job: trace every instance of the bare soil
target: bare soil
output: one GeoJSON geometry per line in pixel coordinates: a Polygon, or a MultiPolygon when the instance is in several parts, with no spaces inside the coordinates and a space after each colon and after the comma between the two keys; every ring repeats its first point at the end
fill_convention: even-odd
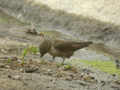
{"type": "MultiPolygon", "coordinates": [[[[22,23],[18,21],[14,18],[5,14],[4,12],[0,11],[0,14],[3,18],[7,16],[7,19],[3,20],[4,19],[0,19],[0,69],[0,90],[120,90],[120,80],[118,76],[117,75],[113,75],[97,70],[94,69],[90,67],[85,66],[81,64],[80,67],[75,66],[71,64],[70,63],[71,68],[67,68],[66,69],[67,65],[60,65],[60,61],[58,59],[54,61],[50,61],[50,56],[48,55],[42,58],[39,57],[39,53],[35,54],[28,54],[25,58],[24,63],[22,63],[21,56],[22,51],[29,45],[34,45],[37,47],[39,44],[39,36],[27,34],[26,32],[31,26],[22,23]]],[[[64,36],[65,35],[60,33],[62,32],[56,32],[59,33],[64,36]]],[[[88,54],[84,57],[91,56],[88,54]]],[[[81,54],[83,53],[79,53],[77,54],[81,54]]],[[[67,61],[66,59],[66,62],[68,65],[67,61]]],[[[86,51],[87,52],[90,50],[86,51]]]]}
{"type": "Polygon", "coordinates": [[[72,89],[79,90],[108,90],[106,89],[113,90],[118,90],[120,89],[120,85],[118,77],[116,75],[112,75],[102,72],[98,70],[95,70],[89,67],[90,68],[79,68],[75,66],[73,66],[69,69],[67,69],[66,70],[65,65],[60,65],[60,63],[53,61],[54,62],[49,61],[49,55],[47,59],[40,59],[39,57],[39,53],[35,55],[31,54],[30,54],[26,56],[24,64],[22,64],[22,62],[20,58],[22,51],[28,45],[36,45],[37,47],[38,43],[39,37],[37,36],[26,34],[25,30],[28,30],[25,28],[29,26],[21,26],[14,24],[15,25],[3,24],[1,22],[0,27],[1,27],[0,34],[0,39],[1,41],[0,46],[1,44],[0,55],[0,90],[74,90],[72,89]],[[9,57],[11,61],[8,60],[9,57]],[[104,74],[104,78],[103,76],[104,74]]]}

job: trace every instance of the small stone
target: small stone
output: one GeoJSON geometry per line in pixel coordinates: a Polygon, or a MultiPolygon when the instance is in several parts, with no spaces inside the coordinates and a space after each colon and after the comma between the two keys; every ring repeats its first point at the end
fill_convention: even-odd
{"type": "Polygon", "coordinates": [[[13,61],[17,61],[19,59],[17,57],[13,57],[11,58],[13,61]]]}
{"type": "Polygon", "coordinates": [[[52,76],[52,73],[50,72],[46,73],[50,76],[52,76]]]}
{"type": "Polygon", "coordinates": [[[87,82],[83,81],[79,81],[78,83],[83,86],[87,86],[89,84],[87,82]]]}
{"type": "Polygon", "coordinates": [[[50,72],[53,70],[49,69],[46,71],[50,72]]]}
{"type": "Polygon", "coordinates": [[[22,68],[18,71],[23,72],[24,72],[24,69],[22,68]]]}
{"type": "Polygon", "coordinates": [[[76,76],[74,74],[71,74],[69,75],[72,79],[76,76]]]}
{"type": "Polygon", "coordinates": [[[5,68],[5,64],[0,63],[0,68],[5,68]]]}
{"type": "Polygon", "coordinates": [[[120,80],[117,80],[113,82],[117,83],[116,84],[120,85],[120,80]]]}
{"type": "Polygon", "coordinates": [[[20,75],[17,75],[12,77],[14,80],[20,80],[21,76],[20,75]]]}
{"type": "Polygon", "coordinates": [[[50,88],[50,86],[45,87],[48,88],[50,88]]]}
{"type": "Polygon", "coordinates": [[[105,81],[101,81],[101,83],[102,85],[100,86],[105,86],[106,82],[105,81]]]}
{"type": "Polygon", "coordinates": [[[19,75],[11,76],[13,75],[8,75],[8,78],[10,78],[14,80],[20,80],[21,78],[21,76],[19,75]]]}
{"type": "Polygon", "coordinates": [[[39,68],[35,66],[29,66],[31,67],[26,67],[25,70],[26,73],[32,73],[38,70],[39,68]]]}
{"type": "Polygon", "coordinates": [[[72,77],[66,77],[65,80],[72,81],[72,77]]]}
{"type": "Polygon", "coordinates": [[[113,77],[116,77],[116,74],[112,74],[113,77]]]}
{"type": "Polygon", "coordinates": [[[5,54],[8,52],[4,49],[1,49],[1,52],[5,54]]]}
{"type": "Polygon", "coordinates": [[[8,75],[8,78],[12,78],[11,75],[8,75]]]}
{"type": "Polygon", "coordinates": [[[5,68],[10,68],[10,66],[9,65],[5,65],[5,68]]]}

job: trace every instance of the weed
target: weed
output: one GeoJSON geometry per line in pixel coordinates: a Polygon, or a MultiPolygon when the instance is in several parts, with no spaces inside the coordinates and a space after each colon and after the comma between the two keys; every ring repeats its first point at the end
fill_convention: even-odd
{"type": "Polygon", "coordinates": [[[70,65],[64,65],[64,70],[71,70],[72,68],[72,66],[70,65]]]}
{"type": "Polygon", "coordinates": [[[10,62],[12,61],[9,57],[7,61],[8,63],[12,63],[10,62]]]}
{"type": "Polygon", "coordinates": [[[91,65],[90,66],[98,69],[105,72],[112,74],[116,74],[120,75],[120,70],[116,68],[116,66],[114,62],[115,61],[110,61],[96,60],[72,60],[75,61],[71,63],[78,63],[76,64],[83,63],[87,65],[91,65]]]}
{"type": "Polygon", "coordinates": [[[22,53],[22,64],[24,64],[24,59],[27,55],[29,53],[36,54],[38,52],[38,48],[34,46],[28,46],[26,49],[25,47],[22,53]]]}

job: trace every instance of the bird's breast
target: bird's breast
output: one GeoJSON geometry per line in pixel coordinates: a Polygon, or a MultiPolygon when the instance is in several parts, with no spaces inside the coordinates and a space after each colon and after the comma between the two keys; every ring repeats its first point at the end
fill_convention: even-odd
{"type": "Polygon", "coordinates": [[[70,52],[59,51],[61,50],[55,49],[53,46],[49,52],[49,54],[53,55],[52,56],[65,57],[69,58],[69,57],[73,55],[73,52],[69,51],[70,52]]]}

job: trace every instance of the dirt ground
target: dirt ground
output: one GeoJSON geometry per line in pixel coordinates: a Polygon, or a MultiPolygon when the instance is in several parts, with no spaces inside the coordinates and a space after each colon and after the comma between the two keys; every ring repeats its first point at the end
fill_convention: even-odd
{"type": "MultiPolygon", "coordinates": [[[[110,74],[85,65],[81,62],[78,66],[73,64],[71,61],[72,60],[71,58],[66,60],[64,65],[60,64],[62,60],[57,58],[53,61],[50,55],[45,55],[45,57],[41,58],[40,59],[39,52],[35,54],[31,53],[27,54],[24,59],[24,63],[22,60],[22,52],[29,46],[33,46],[38,47],[38,46],[40,42],[40,38],[38,35],[34,35],[26,33],[28,29],[32,27],[29,23],[24,22],[24,23],[19,21],[18,18],[22,19],[22,15],[24,16],[26,21],[30,21],[30,20],[38,24],[39,28],[39,30],[37,26],[38,32],[43,31],[51,36],[53,36],[66,39],[71,39],[78,40],[78,38],[80,38],[90,40],[103,42],[110,45],[115,46],[113,47],[119,46],[120,41],[119,40],[119,28],[115,28],[110,25],[102,24],[96,23],[96,21],[86,20],[78,20],[79,17],[75,18],[70,18],[74,16],[70,15],[69,17],[63,12],[55,14],[51,9],[47,13],[47,9],[43,7],[41,10],[29,6],[23,4],[25,0],[21,0],[21,4],[16,0],[12,0],[9,5],[8,2],[9,0],[5,2],[5,0],[1,0],[0,2],[0,6],[3,8],[9,8],[9,10],[12,14],[17,13],[13,16],[17,15],[17,19],[8,15],[1,10],[0,11],[0,66],[0,90],[120,90],[120,77],[116,74],[110,74]],[[62,31],[52,30],[50,30],[51,28],[55,28],[62,29],[62,31]],[[110,29],[105,31],[105,33],[103,28],[109,27],[110,26],[110,29]],[[112,37],[115,45],[112,45],[111,40],[112,37]],[[49,31],[46,31],[45,28],[49,28],[49,31]],[[31,14],[31,8],[34,13],[31,14]],[[93,31],[88,32],[90,31],[87,30],[92,29],[93,31]],[[25,13],[24,11],[24,7],[26,11],[25,13]],[[73,37],[74,36],[79,37],[77,38],[73,37]],[[38,10],[39,12],[40,10],[40,16],[39,14],[38,10]],[[81,31],[78,29],[82,29],[81,31]],[[116,29],[116,31],[112,30],[116,29]],[[24,6],[22,10],[21,6],[22,8],[24,6]],[[17,8],[14,7],[19,7],[17,8]],[[99,31],[97,30],[100,29],[99,31]],[[92,32],[97,32],[95,33],[92,32]],[[80,37],[77,36],[82,36],[80,37]]],[[[89,60],[95,59],[110,60],[110,58],[102,54],[98,54],[90,50],[97,49],[99,48],[99,51],[104,52],[110,54],[115,54],[115,58],[116,57],[119,57],[119,53],[116,54],[114,51],[105,47],[99,47],[99,44],[97,48],[95,44],[90,48],[81,50],[77,52],[76,53],[72,58],[88,59],[89,60]]]]}
{"type": "Polygon", "coordinates": [[[31,35],[27,34],[26,31],[30,26],[26,25],[23,25],[15,20],[16,23],[12,24],[10,23],[14,21],[14,19],[11,20],[9,19],[3,23],[1,19],[0,26],[0,42],[1,40],[0,47],[0,90],[109,90],[120,90],[120,81],[118,76],[116,75],[111,75],[107,73],[97,70],[94,69],[90,67],[86,67],[81,64],[81,67],[77,67],[73,65],[60,65],[60,62],[57,62],[49,60],[49,58],[45,59],[46,58],[40,58],[38,53],[34,55],[35,54],[29,54],[25,59],[24,64],[22,63],[21,58],[21,54],[22,50],[29,45],[34,45],[38,46],[39,44],[39,36],[31,35]]]}

